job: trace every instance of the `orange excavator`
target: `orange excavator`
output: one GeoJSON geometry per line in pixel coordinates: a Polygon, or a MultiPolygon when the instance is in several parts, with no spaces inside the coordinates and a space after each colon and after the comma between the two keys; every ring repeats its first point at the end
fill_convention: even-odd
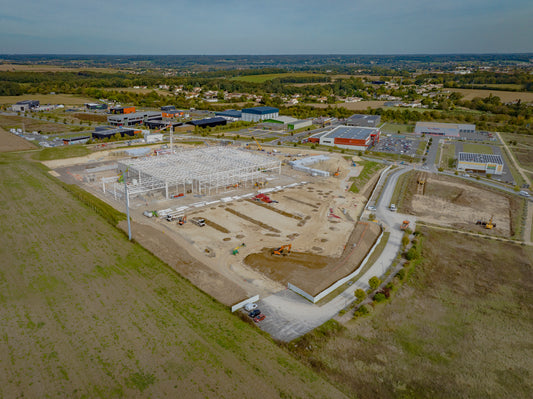
{"type": "Polygon", "coordinates": [[[290,244],[286,245],[284,245],[276,249],[273,249],[271,255],[276,255],[285,256],[289,254],[290,254],[292,245],[290,244]]]}
{"type": "Polygon", "coordinates": [[[339,176],[340,172],[340,168],[339,166],[335,172],[334,171],[334,176],[337,176],[335,177],[339,176]]]}

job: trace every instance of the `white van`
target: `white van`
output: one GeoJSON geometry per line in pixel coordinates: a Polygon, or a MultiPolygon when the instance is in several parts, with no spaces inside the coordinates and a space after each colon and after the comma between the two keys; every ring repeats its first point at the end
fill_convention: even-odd
{"type": "Polygon", "coordinates": [[[526,191],[523,190],[518,193],[518,194],[525,197],[530,197],[530,194],[526,191]]]}
{"type": "Polygon", "coordinates": [[[392,212],[396,212],[397,210],[397,209],[395,204],[391,204],[390,207],[390,209],[392,212]]]}

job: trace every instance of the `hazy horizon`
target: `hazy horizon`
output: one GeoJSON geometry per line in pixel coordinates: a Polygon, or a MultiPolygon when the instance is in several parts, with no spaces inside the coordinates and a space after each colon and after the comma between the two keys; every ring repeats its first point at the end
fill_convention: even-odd
{"type": "Polygon", "coordinates": [[[123,55],[374,55],[499,54],[528,53],[533,52],[533,2],[524,0],[501,1],[497,0],[451,0],[434,4],[421,0],[407,0],[400,2],[389,0],[340,0],[329,4],[316,0],[272,1],[268,3],[257,3],[229,0],[222,2],[211,0],[183,0],[172,2],[157,0],[148,3],[137,0],[107,2],[98,0],[88,3],[79,1],[51,0],[44,2],[27,0],[23,8],[16,2],[4,2],[0,16],[0,54],[123,55]]]}

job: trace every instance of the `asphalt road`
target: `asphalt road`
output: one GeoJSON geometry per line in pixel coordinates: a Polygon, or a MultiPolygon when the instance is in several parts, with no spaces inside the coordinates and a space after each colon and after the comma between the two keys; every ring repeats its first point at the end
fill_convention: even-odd
{"type": "Polygon", "coordinates": [[[267,317],[264,321],[259,323],[259,327],[270,334],[275,339],[288,342],[316,328],[335,316],[355,300],[354,291],[359,288],[366,290],[369,288],[368,281],[372,276],[381,277],[391,265],[399,252],[403,233],[399,228],[403,220],[409,220],[414,225],[415,219],[412,215],[407,216],[392,212],[388,208],[398,177],[409,170],[409,168],[400,168],[392,171],[386,183],[377,206],[376,214],[384,227],[390,234],[386,247],[378,259],[360,279],[335,298],[321,306],[313,304],[304,298],[288,289],[262,299],[258,303],[259,308],[267,317]]]}

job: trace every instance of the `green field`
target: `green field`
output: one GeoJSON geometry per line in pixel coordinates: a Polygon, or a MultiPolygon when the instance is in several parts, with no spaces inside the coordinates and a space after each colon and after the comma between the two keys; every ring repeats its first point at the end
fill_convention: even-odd
{"type": "Polygon", "coordinates": [[[491,147],[487,145],[480,144],[466,143],[465,143],[461,146],[463,146],[463,152],[475,153],[488,154],[493,154],[493,151],[491,147]]]}
{"type": "Polygon", "coordinates": [[[232,80],[237,80],[246,82],[257,83],[263,83],[269,80],[272,80],[277,78],[296,77],[307,77],[314,76],[312,77],[322,76],[326,76],[322,74],[302,73],[279,73],[277,74],[250,75],[239,76],[233,77],[232,80]]]}
{"type": "Polygon", "coordinates": [[[381,129],[381,132],[385,134],[388,133],[392,134],[393,133],[397,133],[401,134],[406,133],[413,133],[414,131],[414,125],[412,124],[404,124],[387,122],[381,129]]]}
{"type": "MultiPolygon", "coordinates": [[[[441,157],[440,167],[447,168],[448,168],[450,160],[456,158],[455,151],[455,145],[451,143],[449,143],[443,144],[445,143],[441,144],[442,158],[441,157]]],[[[439,159],[438,157],[437,160],[439,159]]]]}
{"type": "Polygon", "coordinates": [[[533,372],[531,334],[533,330],[533,297],[529,294],[533,288],[533,248],[509,243],[470,237],[455,233],[423,228],[423,261],[413,268],[391,301],[366,306],[371,315],[348,322],[344,327],[332,323],[290,344],[289,348],[298,356],[340,386],[345,386],[355,397],[366,398],[529,398],[533,388],[533,372]]]}
{"type": "Polygon", "coordinates": [[[0,398],[29,397],[103,398],[124,397],[188,397],[218,398],[343,397],[334,387],[279,348],[269,339],[220,304],[197,289],[137,244],[128,241],[124,234],[109,223],[117,218],[116,211],[103,209],[107,206],[75,190],[68,192],[38,162],[20,159],[17,154],[0,155],[0,227],[2,244],[0,250],[0,398]],[[81,198],[89,207],[75,199],[81,198]]]}
{"type": "Polygon", "coordinates": [[[359,175],[359,176],[350,178],[350,181],[352,181],[349,191],[356,193],[358,193],[365,185],[383,166],[382,164],[374,161],[362,160],[358,162],[358,166],[362,165],[363,169],[359,175]]]}

